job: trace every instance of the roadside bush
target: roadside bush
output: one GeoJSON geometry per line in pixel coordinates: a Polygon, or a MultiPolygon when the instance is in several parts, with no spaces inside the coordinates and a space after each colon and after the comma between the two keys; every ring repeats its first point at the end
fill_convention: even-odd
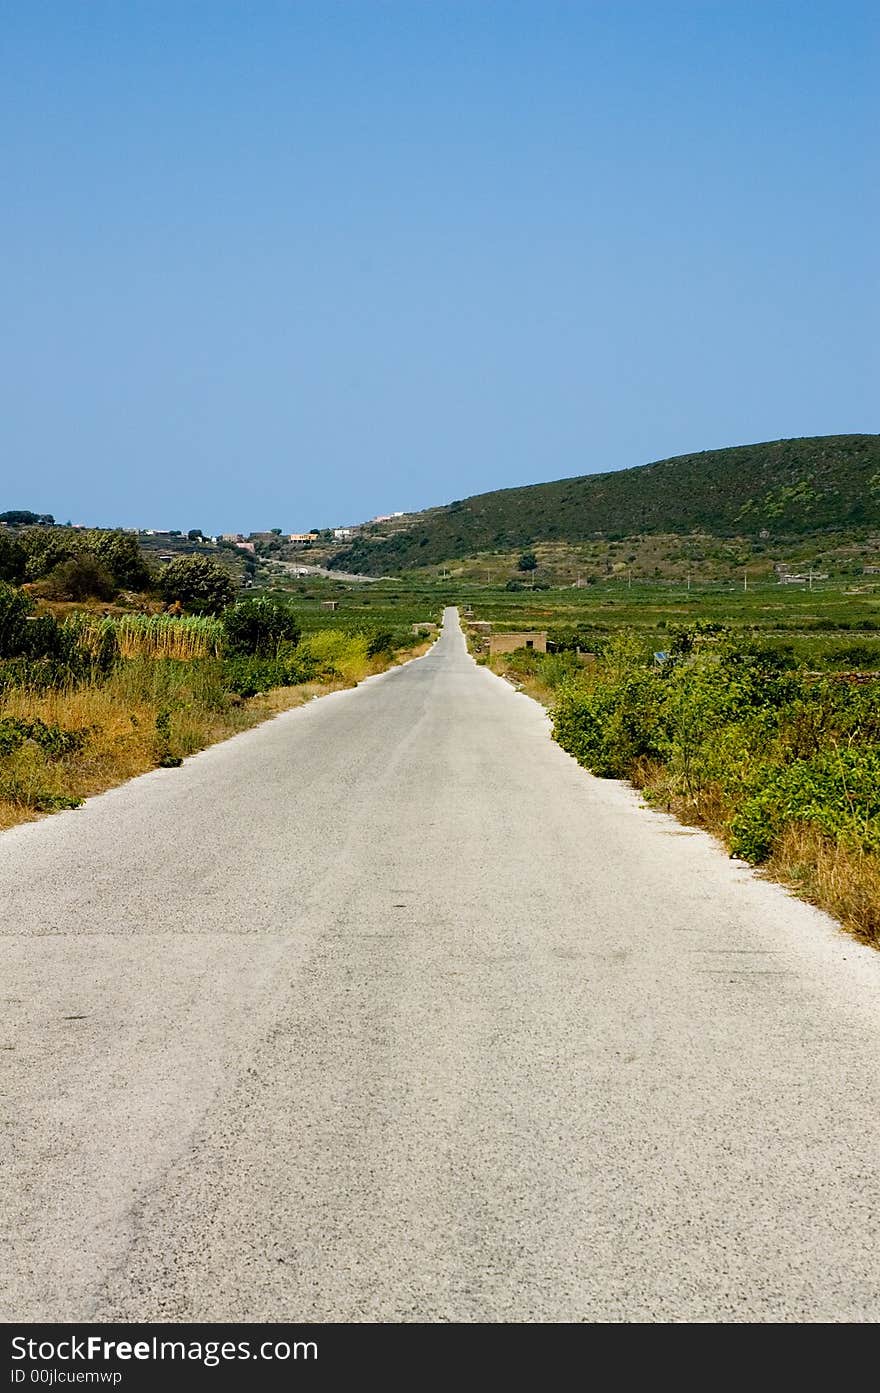
{"type": "Polygon", "coordinates": [[[223,612],[222,620],[225,632],[227,652],[233,655],[248,655],[266,658],[277,657],[283,645],[295,646],[299,642],[301,629],[294,611],[283,601],[269,595],[243,599],[223,612]]]}
{"type": "Polygon", "coordinates": [[[238,656],[227,659],[224,664],[224,686],[226,690],[244,699],[280,686],[291,685],[288,667],[283,660],[245,656],[238,656]]]}
{"type": "Polygon", "coordinates": [[[807,828],[829,843],[871,856],[880,855],[880,690],[873,684],[856,685],[829,677],[818,680],[792,670],[790,657],[752,644],[734,644],[728,635],[719,633],[676,644],[678,651],[661,665],[647,663],[635,636],[618,635],[608,643],[596,666],[563,680],[552,712],[555,739],[587,768],[600,776],[637,779],[649,799],[724,834],[733,854],[759,864],[771,859],[793,828],[807,828]]]}
{"type": "Polygon", "coordinates": [[[313,662],[317,680],[329,680],[358,681],[369,672],[368,639],[362,634],[347,634],[339,629],[318,630],[301,641],[300,647],[304,658],[313,662]]]}
{"type": "Polygon", "coordinates": [[[196,613],[219,614],[231,604],[235,594],[235,584],[230,574],[210,557],[191,555],[177,558],[166,565],[160,576],[160,589],[167,603],[177,602],[186,609],[196,613]]]}
{"type": "Polygon", "coordinates": [[[386,629],[380,629],[368,636],[367,645],[367,656],[371,658],[392,652],[396,646],[394,633],[386,629]]]}
{"type": "Polygon", "coordinates": [[[880,746],[861,748],[848,747],[821,751],[811,758],[768,770],[761,787],[733,813],[730,824],[731,852],[753,863],[767,861],[786,828],[792,824],[809,824],[830,839],[856,850],[880,853],[880,746]]]}
{"type": "Polygon", "coordinates": [[[38,718],[28,720],[8,716],[0,718],[0,756],[8,755],[21,746],[25,741],[30,740],[49,758],[60,758],[82,748],[88,735],[88,730],[69,730],[56,725],[49,725],[38,718]]]}
{"type": "Polygon", "coordinates": [[[658,758],[658,726],[651,687],[656,684],[648,673],[642,678],[634,676],[614,685],[597,681],[587,686],[569,682],[562,686],[553,709],[554,735],[560,745],[594,773],[603,777],[620,778],[630,776],[639,760],[658,758]]]}

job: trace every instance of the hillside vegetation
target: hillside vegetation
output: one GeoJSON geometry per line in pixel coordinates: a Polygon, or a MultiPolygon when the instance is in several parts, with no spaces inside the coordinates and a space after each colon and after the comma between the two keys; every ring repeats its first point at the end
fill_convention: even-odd
{"type": "Polygon", "coordinates": [[[880,527],[880,435],[848,435],[784,440],[679,456],[634,468],[485,493],[416,515],[391,535],[369,530],[330,559],[331,567],[371,575],[396,573],[478,555],[514,550],[547,543],[700,532],[708,537],[795,539],[828,532],[880,527]]]}

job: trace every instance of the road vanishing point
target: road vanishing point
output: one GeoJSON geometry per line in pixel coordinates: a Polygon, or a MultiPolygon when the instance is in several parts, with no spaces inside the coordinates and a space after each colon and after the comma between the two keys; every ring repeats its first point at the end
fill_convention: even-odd
{"type": "Polygon", "coordinates": [[[69,812],[0,835],[3,949],[4,1201],[3,1316],[6,1320],[125,1321],[873,1321],[880,1317],[880,1213],[876,1186],[880,1108],[880,956],[848,939],[828,918],[730,860],[710,838],[645,809],[627,786],[592,778],[552,742],[544,710],[469,658],[455,610],[447,610],[441,638],[426,656],[206,750],[175,770],[157,770],[69,812]]]}

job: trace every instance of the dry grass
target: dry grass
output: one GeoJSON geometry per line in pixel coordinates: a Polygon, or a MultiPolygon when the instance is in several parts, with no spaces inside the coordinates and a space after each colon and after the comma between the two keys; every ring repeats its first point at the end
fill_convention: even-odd
{"type": "Polygon", "coordinates": [[[30,741],[0,761],[0,830],[45,815],[35,804],[57,798],[82,799],[99,793],[155,768],[163,752],[163,741],[156,727],[161,711],[169,712],[168,744],[175,755],[186,756],[323,695],[356,685],[359,680],[428,650],[429,642],[401,655],[364,659],[342,678],[273,689],[244,701],[232,698],[218,699],[217,685],[199,679],[198,664],[177,664],[174,686],[167,681],[168,666],[145,659],[122,665],[105,683],[37,693],[19,687],[7,690],[0,701],[0,716],[42,721],[65,730],[89,732],[82,749],[58,759],[49,759],[30,741]]]}
{"type": "MultiPolygon", "coordinates": [[[[145,699],[120,701],[118,689],[111,682],[105,686],[93,686],[36,694],[15,688],[4,696],[1,715],[41,720],[66,730],[89,731],[83,749],[57,760],[49,760],[28,743],[3,760],[3,777],[0,786],[0,829],[42,815],[33,805],[39,797],[82,799],[105,790],[156,767],[161,751],[156,722],[161,707],[145,699]]],[[[191,753],[248,727],[265,717],[257,701],[236,707],[212,709],[192,704],[173,713],[171,729],[172,745],[183,753],[191,753]]]]}
{"type": "MultiPolygon", "coordinates": [[[[808,824],[792,823],[785,830],[769,861],[759,868],[761,873],[791,889],[801,898],[826,911],[859,940],[880,949],[880,858],[835,842],[808,824]]],[[[672,785],[668,771],[660,764],[646,761],[636,768],[630,782],[641,791],[651,806],[671,813],[686,825],[703,828],[727,845],[731,810],[719,790],[709,785],[690,798],[672,785]]]]}
{"type": "Polygon", "coordinates": [[[520,671],[509,661],[510,655],[506,654],[483,655],[477,652],[472,644],[468,645],[473,656],[482,657],[485,664],[491,671],[507,680],[518,689],[546,707],[552,706],[555,691],[536,674],[528,674],[520,671]]]}
{"type": "Polygon", "coordinates": [[[811,827],[801,824],[791,824],[786,830],[765,869],[769,875],[793,889],[798,895],[831,914],[858,939],[876,948],[880,948],[880,858],[833,842],[811,827]]]}
{"type": "MultiPolygon", "coordinates": [[[[792,823],[785,830],[770,859],[759,870],[768,877],[785,885],[800,897],[828,913],[859,940],[880,949],[880,858],[833,841],[813,827],[802,823],[792,823]]],[[[685,824],[703,828],[727,845],[731,810],[718,790],[709,786],[690,799],[671,786],[669,774],[662,765],[647,762],[636,770],[630,782],[642,792],[651,806],[671,813],[685,824]]]]}

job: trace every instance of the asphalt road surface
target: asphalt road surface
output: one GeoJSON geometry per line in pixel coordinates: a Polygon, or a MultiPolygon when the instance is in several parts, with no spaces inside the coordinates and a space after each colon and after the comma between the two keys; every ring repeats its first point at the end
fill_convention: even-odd
{"type": "Polygon", "coordinates": [[[453,610],[431,654],[349,692],[329,697],[56,817],[0,835],[3,947],[4,1319],[679,1320],[876,1320],[879,1316],[880,956],[849,941],[825,917],[729,860],[708,838],[644,809],[625,786],[592,779],[550,741],[544,711],[469,659],[453,610]]]}

